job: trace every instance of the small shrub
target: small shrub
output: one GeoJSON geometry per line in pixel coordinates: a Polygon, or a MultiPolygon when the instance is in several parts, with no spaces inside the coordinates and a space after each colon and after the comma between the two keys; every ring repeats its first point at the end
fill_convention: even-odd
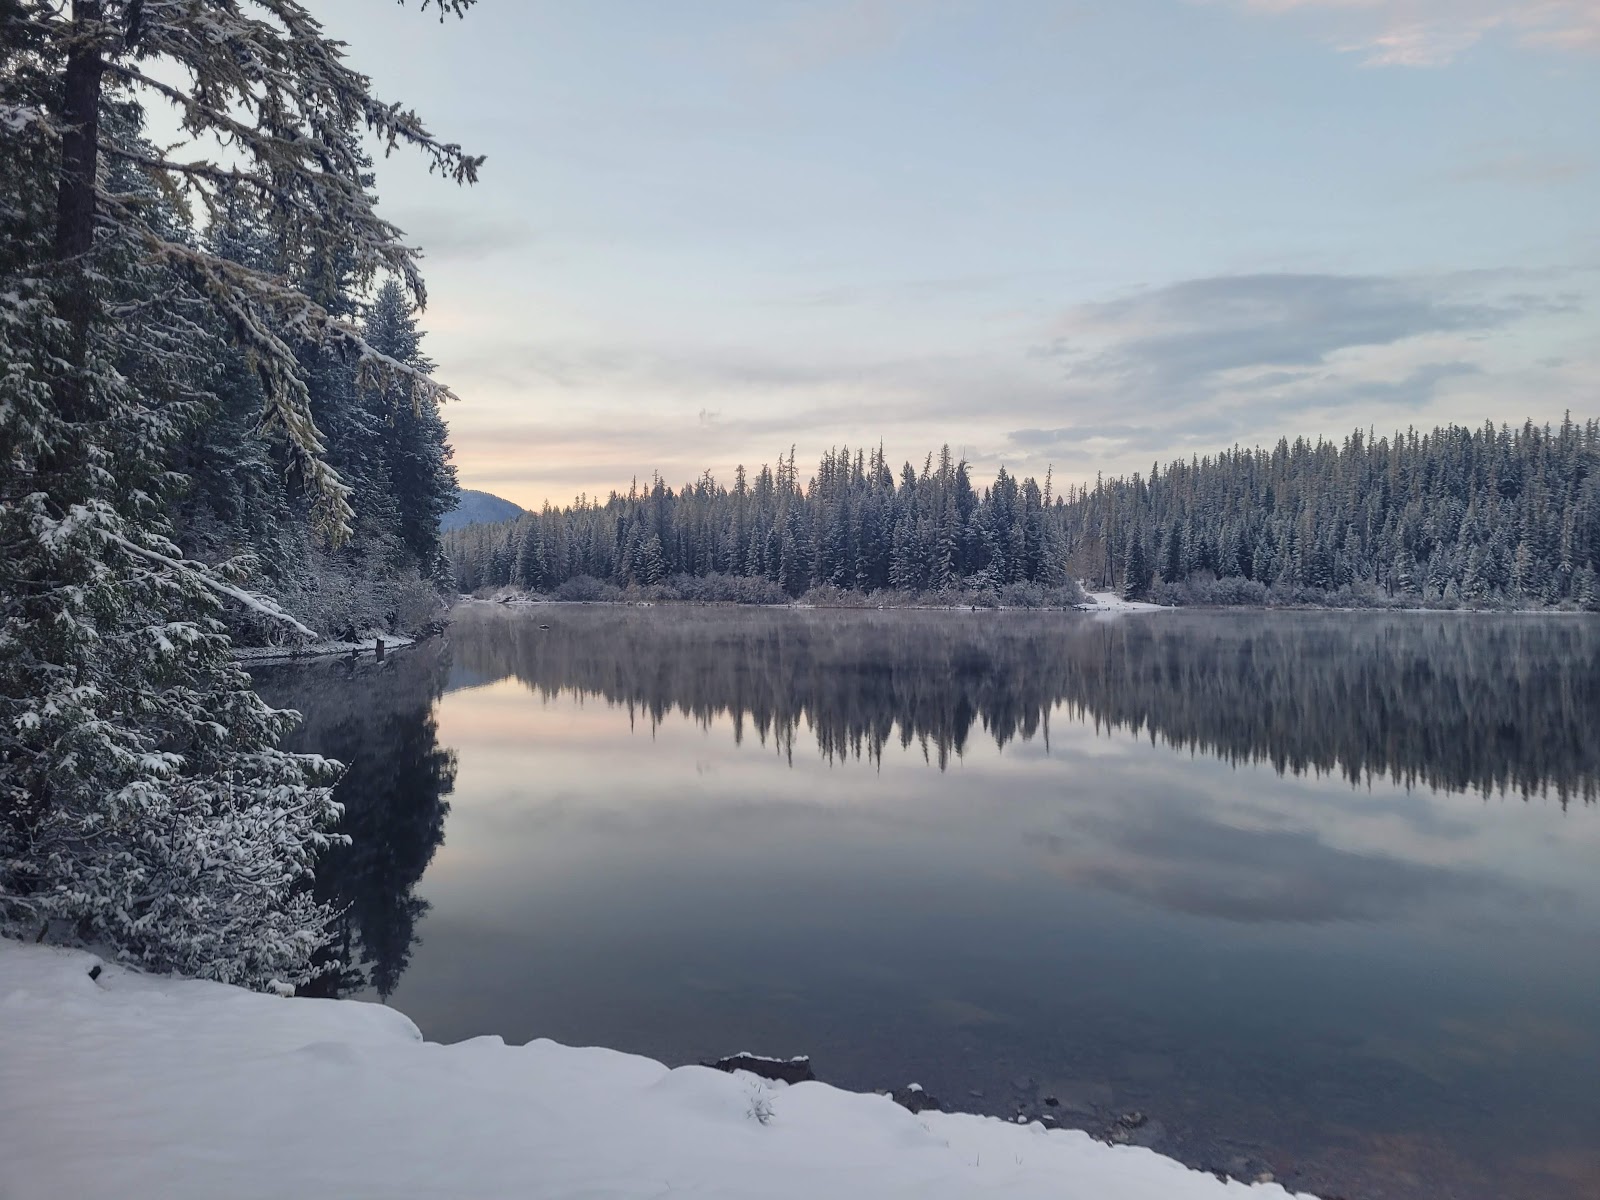
{"type": "Polygon", "coordinates": [[[565,601],[614,601],[622,598],[622,591],[613,585],[587,575],[579,575],[565,581],[556,588],[555,595],[557,599],[565,601]]]}
{"type": "Polygon", "coordinates": [[[656,584],[630,584],[622,594],[623,599],[637,603],[657,603],[677,601],[683,598],[676,587],[666,583],[656,584]]]}
{"type": "Polygon", "coordinates": [[[1215,581],[1209,586],[1204,603],[1231,606],[1266,607],[1268,598],[1268,590],[1262,582],[1237,576],[1229,576],[1215,581]]]}
{"type": "Polygon", "coordinates": [[[799,599],[799,603],[816,607],[863,607],[867,599],[862,593],[847,590],[832,584],[819,584],[811,587],[799,599]]]}
{"type": "Polygon", "coordinates": [[[1033,609],[1048,607],[1046,590],[1037,583],[1021,581],[1003,585],[998,592],[998,601],[1004,607],[1033,609]]]}
{"type": "Polygon", "coordinates": [[[771,1122],[774,1116],[774,1111],[770,1096],[766,1089],[759,1085],[753,1085],[750,1090],[750,1101],[747,1115],[761,1125],[766,1126],[771,1122]]]}
{"type": "Polygon", "coordinates": [[[790,598],[777,583],[762,577],[736,576],[715,573],[700,577],[678,574],[669,581],[682,600],[701,603],[729,603],[759,605],[779,605],[788,603],[790,598]]]}
{"type": "Polygon", "coordinates": [[[395,617],[393,630],[411,636],[423,631],[438,621],[444,608],[444,603],[433,584],[413,572],[399,578],[393,599],[395,617]]]}

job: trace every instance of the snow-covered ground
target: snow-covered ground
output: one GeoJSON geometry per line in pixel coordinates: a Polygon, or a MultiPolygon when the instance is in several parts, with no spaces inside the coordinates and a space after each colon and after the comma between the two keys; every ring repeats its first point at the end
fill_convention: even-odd
{"type": "Polygon", "coordinates": [[[1144,1149],[1101,1145],[1082,1133],[1014,1126],[989,1117],[907,1112],[882,1096],[853,1094],[817,1082],[785,1086],[695,1066],[671,1070],[647,1058],[539,1041],[515,1049],[492,1037],[450,1045],[426,1043],[402,1014],[367,1002],[277,998],[218,984],[145,976],[108,964],[91,980],[94,955],[0,940],[0,1195],[9,1200],[245,1200],[303,1196],[379,1200],[509,1198],[771,1197],[780,1200],[1004,1197],[1061,1200],[1271,1200],[1289,1195],[1276,1184],[1224,1183],[1144,1149]]]}
{"type": "Polygon", "coordinates": [[[1098,612],[1138,612],[1165,611],[1164,606],[1145,602],[1124,600],[1117,592],[1091,592],[1085,587],[1086,603],[1082,606],[1085,611],[1098,612]]]}

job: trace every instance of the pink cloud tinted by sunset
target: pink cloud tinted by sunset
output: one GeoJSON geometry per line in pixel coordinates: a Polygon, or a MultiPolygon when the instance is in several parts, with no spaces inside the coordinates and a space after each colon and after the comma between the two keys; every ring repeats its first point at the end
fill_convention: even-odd
{"type": "Polygon", "coordinates": [[[1245,10],[1267,14],[1324,13],[1335,18],[1334,36],[1340,49],[1361,55],[1372,66],[1436,67],[1446,65],[1488,38],[1505,38],[1526,49],[1579,53],[1600,53],[1600,0],[1241,0],[1245,10]]]}

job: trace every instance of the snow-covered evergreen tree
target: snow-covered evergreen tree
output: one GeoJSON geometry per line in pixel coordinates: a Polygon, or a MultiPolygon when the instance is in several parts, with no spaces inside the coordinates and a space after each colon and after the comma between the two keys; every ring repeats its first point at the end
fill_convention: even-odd
{"type": "MultiPolygon", "coordinates": [[[[412,376],[402,376],[377,391],[388,426],[380,439],[398,509],[398,531],[402,543],[424,575],[433,575],[441,552],[439,528],[441,518],[456,506],[458,488],[444,421],[440,415],[437,398],[412,385],[412,376]]],[[[398,283],[390,279],[380,288],[368,312],[364,332],[367,343],[376,351],[426,376],[434,366],[423,354],[414,310],[398,283]]]]}
{"type": "MultiPolygon", "coordinates": [[[[329,917],[304,884],[338,810],[330,798],[331,764],[274,748],[295,717],[266,707],[231,660],[220,612],[225,602],[311,633],[231,580],[230,571],[185,560],[171,539],[166,504],[181,480],[165,468],[177,443],[209,410],[209,347],[222,329],[251,356],[268,425],[280,433],[332,538],[349,531],[350,491],[325,461],[296,345],[338,344],[374,383],[401,378],[431,399],[443,391],[416,367],[373,349],[355,324],[313,301],[333,258],[358,285],[390,272],[422,299],[421,281],[396,229],[376,217],[356,134],[364,127],[388,144],[417,145],[447,176],[470,182],[479,162],[431,138],[413,114],[378,101],[296,0],[0,0],[0,615],[0,923],[91,940],[145,965],[260,986],[290,986],[306,980],[329,917]],[[240,204],[267,230],[281,257],[277,274],[231,260],[200,243],[183,221],[182,202],[213,213],[240,204]],[[172,105],[189,135],[225,146],[227,162],[169,156],[139,139],[136,101],[172,105]]],[[[461,11],[471,0],[431,0],[441,11],[461,11]]]]}

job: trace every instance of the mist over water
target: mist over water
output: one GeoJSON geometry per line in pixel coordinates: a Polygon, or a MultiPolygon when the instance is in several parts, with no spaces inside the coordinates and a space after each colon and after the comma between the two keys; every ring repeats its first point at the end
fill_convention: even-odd
{"type": "Polygon", "coordinates": [[[680,1063],[741,1050],[813,1055],[822,1078],[851,1088],[924,1084],[952,1105],[1010,1116],[1021,1107],[1098,1131],[1131,1109],[1148,1115],[1157,1149],[1205,1166],[1270,1166],[1282,1181],[1331,1194],[1453,1196],[1590,1196],[1600,1178],[1600,1117],[1592,1092],[1600,1065],[1600,737],[1600,622],[1585,618],[1402,614],[1164,613],[1104,620],[1070,614],[468,606],[448,636],[374,667],[337,664],[262,672],[267,697],[307,712],[301,745],[355,761],[340,793],[358,844],[328,863],[319,886],[346,899],[354,975],[336,988],[380,990],[438,1040],[485,1034],[604,1044],[680,1063]]]}

